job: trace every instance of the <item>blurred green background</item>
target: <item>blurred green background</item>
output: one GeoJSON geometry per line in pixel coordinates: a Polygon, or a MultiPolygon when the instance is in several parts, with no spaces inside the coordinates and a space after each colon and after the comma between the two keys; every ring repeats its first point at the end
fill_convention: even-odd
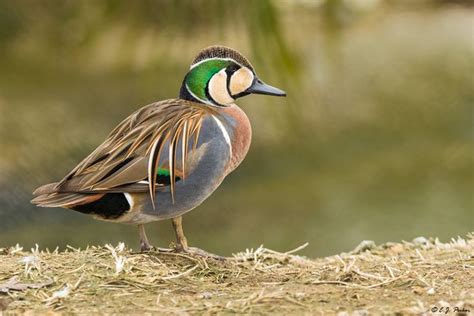
{"type": "MultiPolygon", "coordinates": [[[[183,218],[190,244],[225,255],[262,244],[275,250],[288,250],[307,242],[311,243],[302,253],[312,256],[322,256],[350,250],[365,238],[378,242],[409,240],[421,235],[448,238],[466,234],[474,228],[473,197],[474,10],[471,1],[284,0],[276,1],[59,1],[0,1],[0,247],[16,244],[47,247],[125,242],[138,248],[136,227],[97,221],[73,211],[37,208],[29,204],[32,190],[39,185],[58,180],[100,143],[115,125],[137,108],[157,100],[176,97],[190,62],[201,49],[212,44],[223,44],[239,50],[251,60],[262,79],[287,91],[288,98],[250,96],[238,101],[253,123],[253,143],[246,160],[205,203],[183,218]]],[[[154,245],[166,246],[174,239],[170,222],[146,225],[154,245]]]]}

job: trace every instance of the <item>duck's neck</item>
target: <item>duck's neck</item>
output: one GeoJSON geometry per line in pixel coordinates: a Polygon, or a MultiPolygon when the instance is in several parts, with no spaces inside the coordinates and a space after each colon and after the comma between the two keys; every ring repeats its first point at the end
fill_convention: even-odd
{"type": "Polygon", "coordinates": [[[194,97],[192,95],[188,90],[186,86],[186,78],[185,78],[182,83],[180,90],[179,97],[181,99],[199,103],[203,103],[201,101],[194,97]]]}

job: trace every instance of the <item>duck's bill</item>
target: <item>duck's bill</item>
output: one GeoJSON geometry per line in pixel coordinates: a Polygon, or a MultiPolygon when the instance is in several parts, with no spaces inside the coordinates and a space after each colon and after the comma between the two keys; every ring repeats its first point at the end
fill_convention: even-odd
{"type": "Polygon", "coordinates": [[[275,96],[286,96],[286,92],[282,90],[275,87],[269,85],[263,82],[259,79],[258,79],[248,88],[246,92],[254,94],[272,95],[275,96]]]}

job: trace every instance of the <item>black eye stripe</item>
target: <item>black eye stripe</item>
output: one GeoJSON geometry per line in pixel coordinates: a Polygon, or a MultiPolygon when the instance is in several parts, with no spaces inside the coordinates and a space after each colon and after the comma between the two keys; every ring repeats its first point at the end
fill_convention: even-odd
{"type": "Polygon", "coordinates": [[[233,64],[229,65],[226,69],[226,73],[228,77],[232,77],[230,76],[236,71],[240,69],[241,67],[236,64],[233,64]]]}
{"type": "Polygon", "coordinates": [[[235,99],[230,90],[230,83],[232,75],[238,70],[242,68],[241,67],[235,64],[232,64],[226,68],[226,73],[227,75],[226,82],[227,80],[226,85],[228,93],[231,97],[235,99]]]}

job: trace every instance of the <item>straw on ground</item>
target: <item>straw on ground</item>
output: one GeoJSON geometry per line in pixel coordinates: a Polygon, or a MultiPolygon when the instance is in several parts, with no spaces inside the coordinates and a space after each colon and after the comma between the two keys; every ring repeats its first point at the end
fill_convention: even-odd
{"type": "Polygon", "coordinates": [[[470,233],[465,239],[459,238],[443,243],[436,239],[417,238],[411,242],[389,243],[378,246],[369,242],[362,243],[352,252],[319,259],[310,259],[293,254],[306,245],[287,252],[278,252],[261,247],[244,251],[224,261],[173,253],[134,253],[121,242],[118,246],[90,247],[82,250],[69,247],[64,251],[41,250],[37,247],[27,251],[18,246],[0,250],[0,310],[45,312],[56,311],[90,313],[117,313],[159,312],[176,314],[229,313],[328,313],[336,314],[423,313],[436,308],[474,312],[474,236],[470,233]]]}

